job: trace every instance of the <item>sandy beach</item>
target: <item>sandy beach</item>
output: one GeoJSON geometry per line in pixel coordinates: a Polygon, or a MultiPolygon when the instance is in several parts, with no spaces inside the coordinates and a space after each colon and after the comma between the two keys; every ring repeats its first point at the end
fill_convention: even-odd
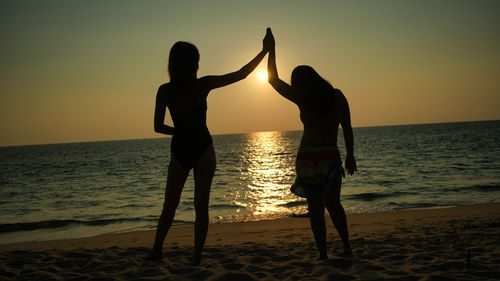
{"type": "Polygon", "coordinates": [[[211,224],[201,266],[190,266],[193,247],[193,225],[173,228],[167,238],[164,248],[165,258],[159,262],[145,261],[153,240],[154,230],[102,235],[88,238],[0,245],[0,279],[5,280],[258,280],[490,280],[500,277],[500,203],[432,209],[407,210],[381,213],[347,215],[354,257],[341,256],[341,242],[331,223],[328,223],[328,260],[319,260],[307,218],[284,218],[266,221],[219,224],[211,224]]]}

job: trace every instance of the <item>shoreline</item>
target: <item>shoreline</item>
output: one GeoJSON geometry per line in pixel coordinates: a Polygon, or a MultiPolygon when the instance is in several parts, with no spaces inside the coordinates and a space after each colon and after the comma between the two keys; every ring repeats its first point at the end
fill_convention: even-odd
{"type": "MultiPolygon", "coordinates": [[[[2,250],[2,246],[11,247],[8,245],[21,245],[27,243],[41,243],[58,241],[69,240],[77,240],[109,235],[129,233],[140,232],[155,231],[156,227],[144,226],[139,227],[134,227],[129,229],[119,230],[115,230],[108,232],[104,232],[91,235],[86,235],[79,237],[66,237],[54,239],[50,239],[30,240],[14,242],[0,243],[0,251],[2,250]]],[[[469,205],[454,205],[440,206],[422,207],[392,210],[388,210],[370,213],[347,213],[347,217],[353,216],[373,214],[381,214],[405,211],[416,211],[433,210],[464,207],[471,206],[489,204],[500,204],[500,202],[496,203],[485,203],[469,205]]],[[[225,224],[246,223],[277,220],[282,219],[291,219],[308,218],[308,213],[301,213],[297,214],[294,213],[283,216],[269,217],[264,217],[260,219],[240,221],[224,221],[210,222],[210,226],[214,225],[225,224]]],[[[171,229],[182,227],[189,227],[194,225],[194,221],[192,222],[185,222],[178,224],[173,224],[171,229]]],[[[50,229],[39,229],[35,229],[30,231],[51,230],[50,229]]],[[[16,231],[12,233],[18,232],[21,236],[24,231],[16,231]]],[[[325,212],[327,220],[329,220],[328,216],[328,212],[325,212]]]]}
{"type": "MultiPolygon", "coordinates": [[[[483,213],[485,208],[490,208],[497,211],[500,216],[500,203],[481,203],[483,204],[440,206],[402,209],[370,213],[361,213],[347,214],[350,235],[352,236],[353,232],[352,228],[356,229],[359,227],[364,231],[370,227],[373,223],[365,223],[372,218],[378,218],[380,223],[387,223],[391,221],[393,217],[398,216],[406,217],[414,214],[416,219],[430,214],[427,213],[437,211],[443,215],[452,215],[458,211],[461,215],[468,212],[473,213],[480,209],[483,213]],[[363,221],[366,225],[360,225],[358,221],[363,221]]],[[[52,240],[39,240],[0,244],[0,252],[7,250],[20,249],[51,249],[40,244],[52,245],[56,247],[63,245],[64,247],[72,245],[84,245],[87,240],[94,242],[98,240],[102,239],[111,243],[110,237],[118,236],[128,238],[132,238],[150,236],[152,241],[156,228],[128,231],[115,231],[86,237],[74,238],[68,238],[52,240]]],[[[218,231],[227,231],[233,228],[242,226],[243,230],[261,226],[266,223],[279,225],[283,224],[290,225],[300,225],[302,228],[305,223],[309,228],[308,221],[308,214],[298,216],[290,216],[250,221],[224,222],[210,223],[207,238],[207,243],[211,233],[211,228],[215,228],[216,233],[221,233],[218,231]],[[249,224],[243,228],[243,224],[249,224]]],[[[189,231],[194,232],[194,222],[180,225],[173,225],[165,241],[165,245],[179,235],[189,235],[189,231]]],[[[334,232],[333,226],[327,212],[325,210],[325,220],[327,224],[327,232],[334,232]]],[[[107,246],[111,247],[116,245],[98,243],[96,244],[91,243],[88,245],[94,245],[107,246]]]]}
{"type": "Polygon", "coordinates": [[[154,230],[149,230],[100,235],[86,238],[21,243],[0,245],[0,278],[4,280],[93,280],[190,280],[364,280],[368,279],[419,280],[487,280],[497,278],[500,274],[500,203],[483,204],[434,209],[407,210],[347,215],[354,257],[343,257],[341,241],[327,216],[328,260],[318,260],[318,254],[313,240],[308,218],[281,218],[272,220],[232,223],[210,224],[201,266],[191,267],[193,247],[193,225],[172,228],[164,244],[164,259],[158,263],[144,260],[153,242],[154,230]]]}

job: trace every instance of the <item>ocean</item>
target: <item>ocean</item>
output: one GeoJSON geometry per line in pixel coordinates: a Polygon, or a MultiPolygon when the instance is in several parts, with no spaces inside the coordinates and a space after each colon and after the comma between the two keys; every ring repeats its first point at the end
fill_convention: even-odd
{"type": "MultiPolygon", "coordinates": [[[[85,237],[106,233],[122,232],[154,228],[162,208],[167,168],[170,157],[170,138],[39,145],[27,146],[0,147],[0,244],[17,242],[85,237]]],[[[354,176],[346,176],[343,182],[341,200],[347,213],[364,213],[416,208],[442,207],[483,203],[500,202],[500,121],[469,122],[354,128],[355,149],[358,171],[354,176]]],[[[288,216],[299,216],[307,213],[307,204],[304,200],[292,194],[289,189],[295,178],[294,165],[295,157],[302,131],[276,131],[213,136],[217,159],[217,168],[212,187],[209,212],[212,223],[260,220],[288,216]]],[[[185,186],[175,218],[174,226],[194,223],[194,185],[192,171],[185,186]]],[[[339,147],[343,158],[345,154],[342,134],[339,130],[339,147]]]]}

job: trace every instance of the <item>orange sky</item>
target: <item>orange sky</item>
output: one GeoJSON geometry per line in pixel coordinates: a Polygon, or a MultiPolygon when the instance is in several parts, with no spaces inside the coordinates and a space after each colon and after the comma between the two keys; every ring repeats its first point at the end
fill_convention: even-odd
{"type": "MultiPolygon", "coordinates": [[[[272,27],[277,43],[278,72],[288,82],[293,67],[302,64],[311,65],[336,87],[342,90],[350,102],[353,126],[364,126],[500,119],[500,93],[498,89],[500,73],[500,38],[498,34],[500,1],[450,1],[369,1],[365,2],[307,1],[149,1],[2,1],[0,5],[1,36],[0,111],[0,146],[158,137],[153,131],[154,98],[159,85],[168,81],[166,62],[170,47],[178,40],[190,41],[198,46],[201,54],[199,76],[236,71],[258,53],[267,26],[272,27]]],[[[259,80],[255,71],[245,81],[212,92],[208,99],[208,126],[213,134],[302,129],[297,108],[274,92],[270,85],[259,80]]],[[[257,69],[264,69],[266,59],[257,69]]]]}

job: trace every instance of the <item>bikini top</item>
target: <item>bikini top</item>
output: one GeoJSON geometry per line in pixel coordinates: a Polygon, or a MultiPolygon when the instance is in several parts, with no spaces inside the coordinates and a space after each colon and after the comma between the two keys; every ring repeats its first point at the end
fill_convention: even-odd
{"type": "MultiPolygon", "coordinates": [[[[330,103],[332,101],[324,100],[322,105],[330,104],[329,108],[326,108],[326,111],[320,113],[320,109],[317,105],[315,106],[310,104],[306,104],[300,107],[300,118],[302,122],[305,126],[314,127],[323,127],[327,126],[333,122],[336,118],[338,114],[335,111],[334,103],[330,103]]],[[[341,90],[335,89],[336,92],[341,90]]]]}

